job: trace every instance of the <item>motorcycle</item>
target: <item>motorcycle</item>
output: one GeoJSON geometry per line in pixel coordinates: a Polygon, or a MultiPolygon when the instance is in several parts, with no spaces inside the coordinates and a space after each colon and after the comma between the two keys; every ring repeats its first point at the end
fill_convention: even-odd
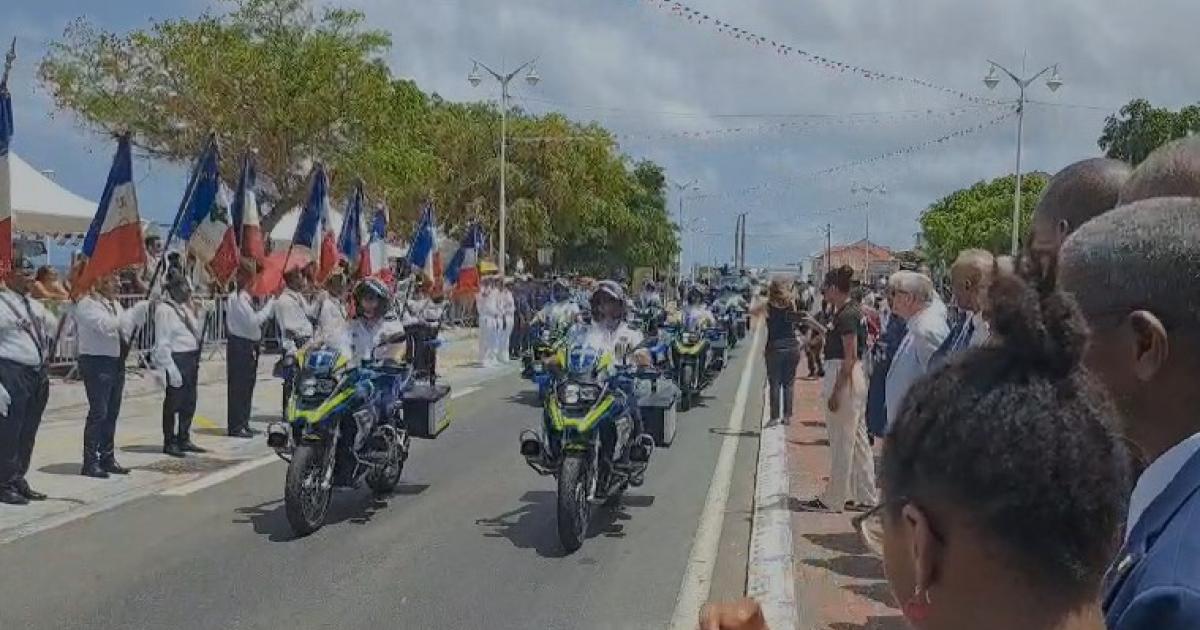
{"type": "Polygon", "coordinates": [[[588,347],[576,347],[563,352],[562,371],[544,408],[542,433],[525,428],[520,435],[520,452],[530,467],[540,475],[557,477],[557,531],[562,546],[569,554],[581,547],[586,536],[593,505],[615,505],[628,487],[641,485],[655,444],[650,435],[634,436],[629,397],[625,391],[640,374],[628,365],[615,366],[615,372],[608,376],[614,360],[612,354],[600,354],[588,347]]]}
{"type": "Polygon", "coordinates": [[[724,331],[730,349],[736,348],[737,343],[741,337],[738,334],[738,322],[740,319],[734,307],[727,302],[719,301],[713,306],[713,311],[719,325],[724,331]]]}
{"type": "Polygon", "coordinates": [[[674,379],[680,390],[678,405],[678,411],[685,412],[695,405],[701,392],[708,386],[723,367],[726,352],[724,331],[718,326],[700,330],[683,328],[676,334],[672,347],[672,364],[674,368],[674,379]]]}
{"type": "MultiPolygon", "coordinates": [[[[390,493],[399,482],[410,448],[410,436],[404,422],[402,395],[413,383],[412,370],[407,363],[390,360],[368,362],[358,367],[351,367],[347,351],[336,344],[318,339],[296,352],[294,368],[297,372],[284,422],[275,422],[268,426],[267,441],[280,457],[289,463],[284,492],[285,514],[292,529],[299,537],[310,534],[323,527],[334,487],[354,488],[364,481],[377,494],[390,493]],[[393,401],[388,409],[381,409],[384,399],[393,401]]],[[[384,340],[384,344],[402,343],[402,338],[384,340]]]]}

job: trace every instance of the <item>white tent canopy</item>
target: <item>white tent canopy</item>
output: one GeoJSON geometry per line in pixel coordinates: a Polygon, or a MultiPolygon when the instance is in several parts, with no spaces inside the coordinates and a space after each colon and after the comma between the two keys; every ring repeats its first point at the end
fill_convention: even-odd
{"type": "Polygon", "coordinates": [[[17,233],[44,235],[59,234],[81,234],[86,233],[98,207],[98,202],[88,200],[65,189],[47,177],[14,153],[10,153],[9,158],[13,222],[13,230],[17,233]]]}

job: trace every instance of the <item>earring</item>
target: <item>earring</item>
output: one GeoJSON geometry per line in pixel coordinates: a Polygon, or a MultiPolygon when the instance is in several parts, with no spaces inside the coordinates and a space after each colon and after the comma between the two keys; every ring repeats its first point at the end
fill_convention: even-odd
{"type": "Polygon", "coordinates": [[[902,612],[906,618],[914,622],[922,622],[928,619],[932,606],[931,598],[929,590],[918,587],[911,598],[902,606],[902,612]]]}

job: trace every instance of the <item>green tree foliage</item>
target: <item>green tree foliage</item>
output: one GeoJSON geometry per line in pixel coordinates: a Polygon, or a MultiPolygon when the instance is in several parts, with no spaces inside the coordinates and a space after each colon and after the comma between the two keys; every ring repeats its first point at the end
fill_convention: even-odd
{"type": "MultiPolygon", "coordinates": [[[[393,224],[402,234],[415,219],[420,201],[433,199],[441,221],[454,236],[472,219],[482,220],[494,239],[498,226],[500,112],[493,103],[453,103],[423,92],[411,81],[395,79],[382,59],[392,43],[389,33],[367,28],[364,13],[339,9],[314,10],[311,0],[224,0],[232,6],[228,13],[206,13],[195,19],[152,22],[148,28],[120,34],[103,31],[81,19],[71,24],[40,65],[40,75],[60,109],[73,112],[90,128],[105,133],[130,131],[136,145],[151,157],[189,164],[209,131],[216,132],[223,148],[222,171],[232,180],[242,151],[255,149],[268,200],[276,208],[292,208],[304,198],[310,166],[316,159],[328,164],[336,196],[362,177],[372,198],[393,208],[393,224]]],[[[557,114],[533,116],[516,109],[510,112],[507,182],[509,254],[534,261],[538,247],[554,247],[561,263],[598,272],[620,267],[668,264],[677,250],[676,233],[664,210],[665,181],[661,169],[650,163],[629,164],[606,129],[575,123],[557,114]]],[[[268,229],[283,213],[274,211],[263,219],[268,229]]]]}
{"type": "Polygon", "coordinates": [[[1146,99],[1134,99],[1120,109],[1119,114],[1108,116],[1098,144],[1110,158],[1121,159],[1136,165],[1146,158],[1154,149],[1168,142],[1200,131],[1200,105],[1187,106],[1178,111],[1153,107],[1146,99]]]}
{"type": "MultiPolygon", "coordinates": [[[[1010,249],[1015,176],[1010,175],[988,181],[981,181],[967,188],[956,191],[932,204],[923,212],[920,220],[925,244],[924,251],[928,261],[936,266],[948,266],[962,249],[981,248],[996,253],[1008,253],[1010,249]]],[[[1048,181],[1047,174],[1030,172],[1022,177],[1021,216],[1020,233],[1027,233],[1033,210],[1048,181]]]]}

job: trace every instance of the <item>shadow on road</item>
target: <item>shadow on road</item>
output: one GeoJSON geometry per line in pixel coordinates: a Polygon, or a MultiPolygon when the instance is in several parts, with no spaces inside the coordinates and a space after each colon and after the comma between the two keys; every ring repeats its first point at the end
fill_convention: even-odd
{"type": "Polygon", "coordinates": [[[540,408],[542,405],[537,396],[536,385],[530,385],[535,389],[523,389],[508,396],[507,401],[513,403],[536,408],[540,408]]]}
{"type": "MultiPolygon", "coordinates": [[[[325,521],[326,528],[347,522],[358,525],[369,523],[375,514],[389,506],[388,496],[378,496],[368,490],[358,489],[350,491],[335,491],[325,521]]],[[[251,524],[255,532],[266,536],[271,542],[289,542],[297,539],[287,521],[283,499],[280,498],[253,506],[235,509],[238,516],[231,521],[236,524],[251,524]]],[[[429,484],[399,484],[391,496],[408,496],[420,494],[429,488],[429,484]]]]}
{"type": "Polygon", "coordinates": [[[121,452],[148,454],[161,454],[163,450],[163,444],[137,444],[120,447],[121,452]]]}
{"type": "MultiPolygon", "coordinates": [[[[562,548],[557,534],[557,491],[529,491],[520,497],[522,506],[493,517],[477,519],[476,524],[484,529],[484,538],[506,538],[516,547],[522,549],[533,549],[539,556],[547,558],[561,558],[567,555],[562,548]]],[[[624,495],[616,507],[595,506],[587,537],[601,536],[611,538],[619,538],[625,535],[622,522],[633,518],[627,508],[647,508],[654,503],[655,497],[651,495],[624,495]]]]}
{"type": "Polygon", "coordinates": [[[39,472],[56,475],[79,475],[81,470],[81,463],[56,463],[43,466],[37,469],[39,472]]]}

